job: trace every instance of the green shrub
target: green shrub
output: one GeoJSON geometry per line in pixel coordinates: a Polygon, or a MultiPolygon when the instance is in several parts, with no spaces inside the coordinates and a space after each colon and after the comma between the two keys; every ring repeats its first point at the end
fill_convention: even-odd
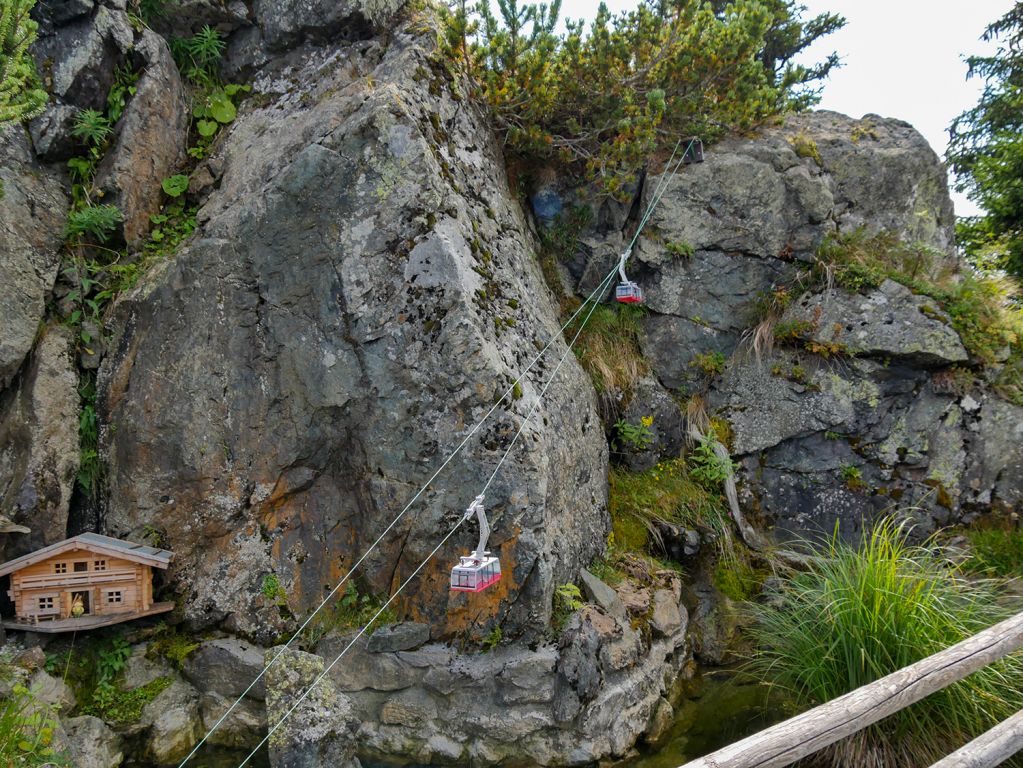
{"type": "Polygon", "coordinates": [[[95,109],[83,109],[75,116],[72,134],[76,137],[93,146],[100,146],[106,142],[113,130],[111,120],[95,109]]]}
{"type": "Polygon", "coordinates": [[[963,566],[972,571],[1000,577],[1023,577],[1023,530],[990,529],[971,529],[965,532],[971,547],[970,557],[963,566]]]}
{"type": "MultiPolygon", "coordinates": [[[[774,600],[750,608],[757,622],[751,631],[760,649],[748,671],[787,690],[804,708],[823,703],[960,642],[1013,613],[1002,605],[996,583],[965,579],[946,562],[934,546],[908,546],[903,528],[888,520],[881,523],[855,548],[836,539],[816,548],[808,572],[788,575],[774,600]]],[[[996,663],[829,748],[827,758],[835,766],[926,766],[1023,707],[1023,660],[1018,655],[996,663]]]]}
{"type": "Polygon", "coordinates": [[[552,627],[557,631],[561,631],[567,623],[572,614],[582,608],[585,603],[580,589],[577,585],[570,583],[559,585],[555,590],[553,599],[552,620],[552,627]]]}
{"type": "Polygon", "coordinates": [[[500,0],[497,15],[488,2],[474,4],[467,0],[452,0],[444,11],[441,47],[450,68],[460,74],[470,95],[489,104],[511,152],[579,165],[590,178],[600,178],[609,194],[621,193],[659,141],[699,134],[707,141],[731,129],[750,129],[775,114],[816,103],[816,89],[809,85],[825,75],[837,60],[833,57],[812,67],[794,66],[789,60],[810,42],[841,27],[845,20],[829,13],[804,22],[799,17],[803,8],[793,3],[744,1],[708,3],[697,0],[644,0],[634,9],[615,16],[602,4],[588,30],[581,23],[568,22],[566,34],[555,34],[561,3],[533,5],[512,0],[500,0]]]}
{"type": "Polygon", "coordinates": [[[6,768],[45,768],[70,767],[72,762],[64,756],[57,754],[51,746],[55,732],[59,725],[56,713],[51,708],[36,701],[33,695],[24,685],[16,684],[9,695],[0,701],[0,764],[6,768]]]}
{"type": "Polygon", "coordinates": [[[0,127],[10,123],[26,121],[42,113],[48,101],[48,96],[41,86],[29,48],[35,42],[38,24],[29,16],[36,0],[5,0],[0,6],[0,127]]]}
{"type": "Polygon", "coordinates": [[[728,456],[719,456],[715,450],[716,438],[705,437],[696,443],[688,457],[691,477],[706,487],[717,487],[734,475],[735,467],[728,456]]]}
{"type": "Polygon", "coordinates": [[[708,351],[710,352],[699,353],[690,361],[689,366],[697,369],[706,375],[711,376],[718,375],[724,371],[726,359],[723,353],[716,351],[708,351]]]}

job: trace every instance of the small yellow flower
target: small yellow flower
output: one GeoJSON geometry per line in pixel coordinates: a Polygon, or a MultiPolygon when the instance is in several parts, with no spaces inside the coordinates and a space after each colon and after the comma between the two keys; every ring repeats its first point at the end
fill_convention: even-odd
{"type": "Polygon", "coordinates": [[[641,424],[645,427],[650,427],[653,422],[653,416],[645,416],[640,418],[641,424]]]}

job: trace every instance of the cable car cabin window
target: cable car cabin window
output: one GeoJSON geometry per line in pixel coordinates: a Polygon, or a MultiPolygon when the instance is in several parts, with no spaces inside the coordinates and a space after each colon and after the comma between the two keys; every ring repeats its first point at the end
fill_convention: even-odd
{"type": "Polygon", "coordinates": [[[106,560],[95,560],[93,566],[94,571],[107,571],[106,560]]]}
{"type": "Polygon", "coordinates": [[[53,564],[54,574],[67,574],[67,562],[58,562],[53,564]]]}
{"type": "Polygon", "coordinates": [[[88,572],[88,562],[82,562],[74,562],[73,567],[74,572],[88,572]]]}

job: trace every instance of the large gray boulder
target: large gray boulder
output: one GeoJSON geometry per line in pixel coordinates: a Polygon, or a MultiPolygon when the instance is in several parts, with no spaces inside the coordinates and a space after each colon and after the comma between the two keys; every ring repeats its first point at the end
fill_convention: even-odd
{"type": "Polygon", "coordinates": [[[913,294],[908,288],[891,280],[885,280],[883,284],[865,294],[836,290],[804,295],[785,312],[781,321],[789,323],[801,323],[807,327],[804,337],[821,344],[837,344],[848,354],[887,358],[900,357],[920,367],[937,367],[966,362],[969,357],[958,335],[951,327],[947,314],[938,308],[933,300],[913,294]]]}
{"type": "Polygon", "coordinates": [[[224,637],[205,641],[184,661],[182,671],[186,678],[201,691],[215,693],[225,697],[234,698],[246,693],[249,698],[260,701],[265,698],[265,679],[257,679],[263,670],[263,652],[261,648],[238,638],[224,637]]]}
{"type": "Polygon", "coordinates": [[[121,738],[99,718],[91,716],[81,716],[61,720],[66,734],[66,743],[69,754],[75,766],[91,768],[118,768],[124,760],[124,752],[121,738]]]}
{"type": "MultiPolygon", "coordinates": [[[[858,121],[830,111],[791,116],[782,127],[766,129],[755,137],[728,138],[708,148],[704,163],[686,166],[670,181],[636,248],[634,270],[645,287],[650,313],[642,346],[659,379],[670,389],[699,385],[699,375],[690,366],[697,354],[715,352],[730,355],[739,345],[745,330],[755,323],[754,308],[759,297],[780,286],[791,285],[827,235],[866,227],[868,232],[890,231],[910,242],[921,242],[935,250],[930,268],[936,271],[956,264],[951,248],[954,223],[943,164],[920,134],[901,121],[868,116],[858,121]],[[694,249],[691,258],[678,257],[671,251],[674,244],[684,244],[694,249]]],[[[653,175],[644,186],[641,203],[647,205],[662,177],[653,175]]]]}
{"type": "Polygon", "coordinates": [[[3,331],[0,335],[0,391],[10,383],[36,339],[45,310],[45,303],[57,276],[68,204],[67,197],[57,176],[41,167],[34,161],[27,135],[21,126],[12,125],[0,130],[0,226],[0,312],[3,331]]]}
{"type": "MultiPolygon", "coordinates": [[[[104,110],[117,67],[123,64],[134,46],[134,32],[125,10],[98,5],[92,14],[77,14],[73,22],[62,25],[52,24],[45,17],[39,38],[31,50],[51,97],[45,113],[29,123],[36,153],[47,161],[65,160],[76,152],[76,144],[71,132],[74,114],[81,109],[104,110]]],[[[41,9],[43,13],[52,12],[63,18],[65,7],[55,4],[41,9]]]]}
{"type": "MultiPolygon", "coordinates": [[[[223,621],[225,628],[266,641],[293,625],[291,616],[311,609],[397,513],[552,337],[556,339],[541,369],[550,376],[564,352],[554,308],[532,255],[536,248],[503,176],[499,149],[484,119],[452,98],[446,81],[429,82],[434,33],[413,22],[396,29],[387,48],[368,49],[357,78],[337,50],[308,50],[288,92],[280,93],[280,73],[268,68],[254,83],[253,106],[243,110],[213,161],[222,170],[220,185],[198,213],[201,231],[176,257],[155,269],[116,307],[114,338],[98,379],[102,420],[108,468],[108,528],[131,539],[153,525],[176,555],[172,579],[188,586],[184,612],[196,626],[223,621]],[[264,575],[278,574],[283,591],[268,598],[262,591],[264,575]]],[[[570,354],[541,403],[537,401],[546,378],[535,368],[444,473],[362,568],[369,589],[383,594],[408,577],[447,533],[493,471],[528,412],[538,407],[486,497],[493,529],[489,547],[502,558],[504,578],[483,598],[448,592],[450,563],[475,544],[475,527],[467,524],[404,591],[399,606],[409,619],[429,624],[437,637],[500,621],[506,632],[542,632],[555,590],[603,548],[606,535],[606,450],[591,384],[570,354]]]]}
{"type": "Polygon", "coordinates": [[[150,216],[159,212],[164,197],[161,185],[162,180],[174,174],[184,160],[189,123],[188,105],[179,73],[166,42],[152,31],[144,30],[134,52],[143,60],[143,71],[136,85],[136,90],[119,121],[117,138],[105,157],[97,173],[96,186],[104,191],[104,200],[120,207],[124,217],[123,228],[125,240],[130,247],[137,247],[150,231],[150,216]]]}
{"type": "Polygon", "coordinates": [[[69,329],[58,326],[45,328],[22,372],[7,390],[0,393],[0,514],[31,529],[28,535],[4,536],[1,553],[7,559],[66,538],[69,508],[79,462],[78,416],[79,412],[78,378],[72,358],[74,337],[69,329]]]}

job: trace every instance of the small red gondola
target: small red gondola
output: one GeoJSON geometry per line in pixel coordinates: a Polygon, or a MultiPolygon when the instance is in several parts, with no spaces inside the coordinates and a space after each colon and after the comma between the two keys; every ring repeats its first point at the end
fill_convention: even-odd
{"type": "Polygon", "coordinates": [[[631,281],[626,281],[616,285],[616,301],[623,303],[643,303],[644,298],[642,290],[639,285],[631,281]]]}
{"type": "Polygon", "coordinates": [[[457,565],[452,568],[450,580],[451,591],[474,592],[481,592],[501,579],[501,569],[499,559],[491,556],[485,549],[490,530],[483,507],[483,495],[479,495],[465,512],[465,520],[475,514],[480,524],[480,538],[476,550],[469,555],[460,557],[457,565]]]}
{"type": "Polygon", "coordinates": [[[625,271],[625,264],[631,254],[631,248],[625,251],[620,258],[618,269],[621,282],[616,286],[615,297],[617,302],[632,304],[642,304],[644,300],[644,296],[642,290],[639,285],[634,282],[629,280],[625,271]]]}

